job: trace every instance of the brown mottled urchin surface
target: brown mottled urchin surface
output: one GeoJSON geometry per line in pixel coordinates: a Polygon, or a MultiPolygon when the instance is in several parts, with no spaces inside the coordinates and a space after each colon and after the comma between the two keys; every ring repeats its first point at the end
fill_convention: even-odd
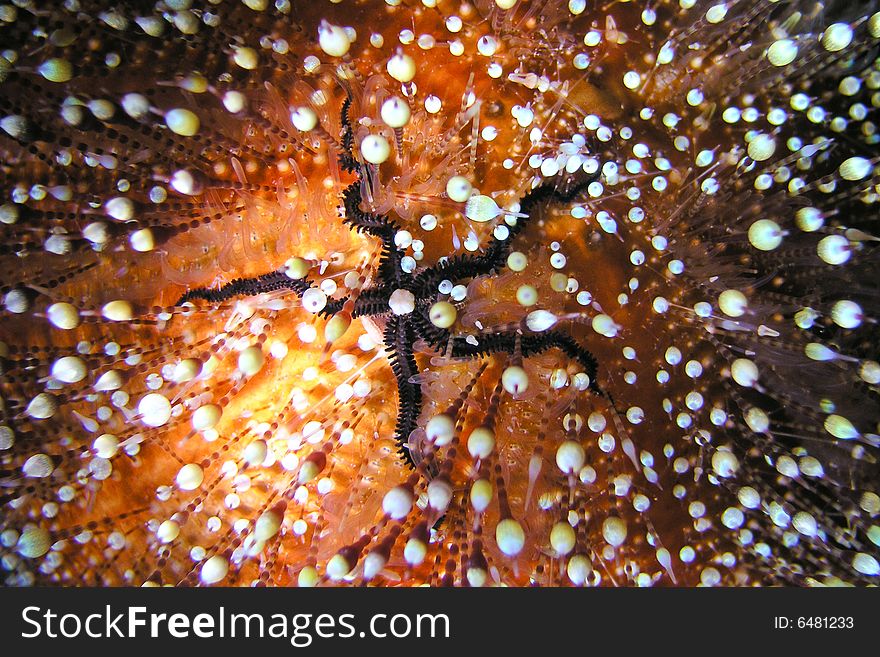
{"type": "Polygon", "coordinates": [[[415,0],[379,1],[164,0],[145,10],[138,3],[18,1],[0,6],[0,279],[3,297],[0,312],[0,564],[7,585],[491,585],[666,585],[871,584],[878,577],[878,272],[877,238],[880,17],[876,3],[735,0],[634,3],[415,0]],[[443,279],[407,298],[419,274],[458,254],[488,254],[494,245],[508,256],[489,274],[443,279]],[[186,292],[277,271],[274,291],[177,303],[186,292]],[[343,190],[353,184],[363,212],[397,226],[390,243],[343,222],[343,190]],[[584,362],[555,346],[528,354],[552,334],[565,334],[598,362],[593,381],[584,362]],[[412,353],[416,368],[397,381],[392,364],[412,353]],[[349,319],[356,300],[375,299],[370,315],[349,319]],[[397,438],[395,426],[407,416],[417,428],[397,438]],[[391,341],[386,326],[417,326],[391,341]],[[462,360],[456,348],[489,352],[462,360]]]}

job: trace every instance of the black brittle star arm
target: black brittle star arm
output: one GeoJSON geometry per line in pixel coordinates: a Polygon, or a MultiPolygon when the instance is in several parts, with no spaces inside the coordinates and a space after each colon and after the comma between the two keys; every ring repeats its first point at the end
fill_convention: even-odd
{"type": "MultiPolygon", "coordinates": [[[[350,225],[359,232],[378,238],[383,245],[377,274],[383,284],[395,284],[399,287],[404,276],[401,265],[403,254],[394,243],[395,236],[399,229],[398,225],[386,216],[367,213],[361,209],[361,184],[359,180],[346,187],[342,194],[342,207],[345,223],[350,225]]],[[[300,296],[314,285],[307,279],[290,279],[282,269],[255,277],[235,279],[219,288],[196,288],[188,291],[178,300],[177,305],[196,299],[218,302],[238,296],[253,296],[264,293],[288,289],[300,296]]],[[[343,103],[342,112],[342,144],[344,152],[339,156],[345,168],[345,157],[351,165],[348,169],[357,173],[361,177],[361,166],[351,155],[351,129],[348,115],[351,99],[349,95],[343,103]]],[[[334,315],[342,309],[348,298],[330,300],[320,314],[324,317],[334,315]]],[[[372,302],[377,295],[367,296],[360,306],[360,315],[372,315],[381,314],[372,302]]],[[[387,309],[387,294],[383,308],[387,309]]]]}
{"type": "Polygon", "coordinates": [[[357,180],[346,187],[342,194],[344,223],[351,226],[360,233],[365,233],[381,240],[382,250],[377,274],[384,283],[396,283],[399,288],[402,276],[401,261],[403,254],[395,245],[394,238],[400,227],[385,215],[376,215],[361,210],[362,195],[361,191],[365,173],[369,178],[370,170],[355,158],[353,150],[354,135],[350,118],[352,96],[350,90],[341,105],[340,117],[342,150],[338,157],[341,168],[345,171],[356,174],[357,180]]]}
{"type": "Polygon", "coordinates": [[[467,341],[467,337],[457,336],[452,338],[451,351],[450,355],[454,358],[468,359],[487,356],[493,353],[515,353],[517,338],[520,343],[520,352],[524,359],[552,348],[557,348],[568,357],[581,365],[590,379],[590,389],[601,396],[603,392],[596,380],[598,372],[598,362],[591,352],[582,347],[567,333],[555,330],[529,335],[520,335],[516,331],[486,332],[476,336],[476,344],[467,341]]]}
{"type": "Polygon", "coordinates": [[[495,353],[516,354],[517,339],[520,344],[520,353],[525,358],[535,355],[552,348],[558,348],[567,356],[581,365],[590,380],[589,389],[596,394],[607,398],[614,405],[613,397],[601,388],[597,381],[598,369],[598,361],[592,353],[579,345],[573,337],[563,331],[553,330],[536,333],[523,333],[518,330],[494,331],[486,331],[472,335],[452,335],[449,330],[436,327],[429,321],[425,304],[421,304],[409,318],[417,334],[439,353],[444,353],[452,358],[461,359],[470,359],[488,356],[495,353]]]}
{"type": "Polygon", "coordinates": [[[437,351],[455,359],[470,359],[486,357],[498,353],[516,354],[519,341],[519,353],[525,358],[537,355],[549,349],[556,348],[563,352],[570,359],[580,364],[589,378],[589,388],[593,393],[607,399],[617,411],[612,395],[600,386],[597,379],[599,362],[591,352],[578,344],[576,340],[566,332],[558,330],[551,330],[538,333],[523,333],[516,329],[501,331],[486,331],[473,335],[451,335],[446,329],[437,329],[424,317],[418,317],[413,320],[419,334],[437,351]]]}
{"type": "Polygon", "coordinates": [[[387,356],[396,380],[398,395],[398,411],[395,432],[395,439],[398,445],[398,451],[406,463],[415,469],[416,464],[407,444],[410,435],[417,426],[417,422],[422,406],[421,384],[414,378],[420,373],[411,346],[417,338],[411,324],[401,317],[392,315],[388,320],[383,337],[387,356]]]}
{"type": "MultiPolygon", "coordinates": [[[[237,278],[218,288],[201,287],[190,290],[180,297],[175,305],[180,305],[197,299],[217,303],[237,297],[245,297],[285,290],[293,291],[300,298],[307,290],[316,287],[308,278],[292,279],[282,270],[278,270],[250,278],[237,278]]],[[[346,300],[346,298],[329,300],[327,304],[318,314],[326,317],[334,315],[341,310],[346,300]]]]}
{"type": "Polygon", "coordinates": [[[534,214],[541,205],[549,203],[564,203],[573,199],[598,178],[598,173],[585,176],[583,180],[575,182],[570,181],[564,189],[555,184],[546,183],[527,192],[521,200],[519,212],[528,216],[519,218],[512,226],[508,226],[508,233],[503,240],[493,236],[484,252],[480,254],[460,254],[446,259],[434,266],[424,270],[414,277],[413,290],[417,297],[433,294],[442,280],[456,280],[485,276],[500,272],[506,265],[506,261],[516,237],[526,229],[534,214]]]}
{"type": "Polygon", "coordinates": [[[338,160],[341,168],[348,173],[354,173],[361,174],[361,165],[355,158],[353,154],[353,142],[354,136],[350,121],[350,112],[352,100],[352,94],[349,92],[342,104],[340,114],[342,152],[338,156],[338,160]]]}
{"type": "Polygon", "coordinates": [[[386,284],[395,284],[399,287],[404,277],[401,262],[404,254],[395,244],[395,235],[400,229],[397,223],[391,220],[386,215],[376,215],[365,212],[360,208],[361,199],[360,182],[355,181],[342,192],[344,215],[344,223],[349,224],[359,232],[378,238],[383,246],[377,273],[380,280],[386,284]]]}
{"type": "Polygon", "coordinates": [[[614,405],[613,398],[601,388],[597,380],[598,362],[591,352],[580,346],[569,334],[558,330],[532,334],[523,334],[519,331],[484,332],[471,336],[452,336],[448,330],[435,327],[428,319],[426,299],[432,299],[436,294],[437,287],[442,280],[457,280],[493,274],[504,268],[515,238],[525,229],[534,213],[541,205],[549,203],[564,203],[573,199],[597,179],[598,173],[560,189],[556,184],[546,184],[536,187],[525,195],[520,204],[520,211],[529,217],[519,219],[510,229],[504,241],[494,237],[482,255],[457,255],[415,275],[412,287],[420,302],[410,320],[419,335],[435,349],[456,358],[474,358],[502,352],[510,354],[515,353],[518,341],[522,357],[528,357],[556,347],[581,365],[589,378],[591,391],[606,398],[614,405]]]}

